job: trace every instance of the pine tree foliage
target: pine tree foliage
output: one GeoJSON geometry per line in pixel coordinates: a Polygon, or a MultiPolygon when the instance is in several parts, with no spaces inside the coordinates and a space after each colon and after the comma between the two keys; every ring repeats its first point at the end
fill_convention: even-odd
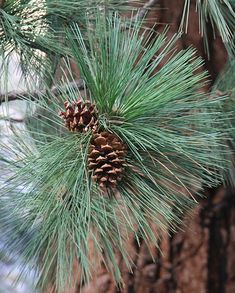
{"type": "MultiPolygon", "coordinates": [[[[196,5],[195,9],[197,10],[199,19],[199,30],[203,38],[204,38],[205,48],[208,54],[210,53],[209,47],[208,34],[208,29],[211,26],[214,32],[214,36],[216,36],[218,32],[224,43],[226,47],[228,52],[234,54],[234,43],[235,21],[235,0],[196,0],[196,5]]],[[[189,11],[191,0],[185,0],[184,8],[182,17],[181,28],[187,32],[187,28],[189,23],[189,11]]]]}
{"type": "Polygon", "coordinates": [[[114,0],[61,0],[3,0],[0,5],[0,55],[4,69],[5,73],[8,67],[9,55],[13,52],[18,54],[20,61],[21,68],[26,76],[30,75],[32,79],[32,72],[42,78],[46,78],[50,80],[49,75],[53,75],[61,56],[66,55],[66,46],[64,46],[64,31],[72,22],[76,22],[82,30],[85,24],[85,15],[92,19],[94,12],[99,8],[100,12],[104,11],[119,9],[130,9],[127,5],[130,1],[122,0],[118,2],[114,0]]]}
{"type": "MultiPolygon", "coordinates": [[[[229,98],[222,109],[225,111],[231,110],[232,114],[233,113],[235,112],[235,78],[234,74],[235,70],[235,61],[233,57],[229,57],[226,65],[224,69],[217,79],[213,87],[213,91],[217,93],[217,95],[227,95],[229,98]]],[[[230,121],[231,124],[229,133],[230,137],[228,144],[231,148],[232,152],[232,154],[229,159],[230,163],[230,168],[229,173],[226,174],[227,180],[231,186],[234,186],[235,170],[235,161],[234,157],[235,141],[235,136],[234,127],[235,123],[234,116],[230,121]]]]}
{"type": "MultiPolygon", "coordinates": [[[[10,155],[2,159],[7,170],[13,174],[0,191],[0,202],[1,228],[7,241],[7,246],[21,254],[25,260],[38,268],[39,277],[38,286],[45,288],[51,281],[55,292],[62,292],[65,287],[73,283],[73,270],[76,260],[81,268],[81,279],[86,283],[96,270],[98,263],[102,261],[117,282],[121,283],[121,274],[114,254],[118,250],[131,271],[132,261],[125,246],[129,236],[134,234],[137,240],[143,239],[147,244],[154,243],[157,247],[158,231],[174,231],[181,223],[182,215],[196,203],[195,196],[201,195],[201,188],[216,186],[223,180],[223,174],[229,167],[227,158],[229,149],[225,144],[230,116],[221,111],[227,97],[220,96],[210,99],[200,91],[206,80],[207,74],[199,70],[203,61],[195,56],[195,50],[189,49],[176,53],[173,47],[180,36],[176,35],[170,40],[166,40],[166,30],[152,42],[151,31],[142,31],[138,22],[121,21],[117,15],[105,18],[97,13],[95,24],[87,17],[85,26],[82,30],[76,22],[67,31],[68,56],[76,61],[86,86],[84,93],[69,86],[66,91],[55,97],[48,89],[48,94],[35,101],[29,100],[30,105],[36,105],[37,111],[28,121],[29,131],[16,132],[12,145],[2,145],[10,155]],[[102,189],[93,179],[88,160],[91,143],[94,138],[94,133],[91,129],[85,132],[69,131],[59,113],[64,111],[64,102],[72,104],[79,100],[84,102],[89,101],[95,104],[98,112],[98,133],[109,133],[118,138],[119,143],[125,145],[126,152],[124,158],[121,181],[113,188],[102,189]],[[33,141],[29,145],[29,133],[33,141]]],[[[63,81],[68,82],[69,76],[65,74],[63,81]]]]}
{"type": "Polygon", "coordinates": [[[229,95],[230,97],[229,102],[231,102],[231,106],[233,104],[233,100],[235,97],[235,77],[233,73],[234,73],[235,67],[235,62],[234,58],[228,58],[227,64],[222,72],[219,76],[214,85],[214,91],[218,90],[220,93],[229,95]]]}
{"type": "Polygon", "coordinates": [[[48,22],[44,19],[45,15],[45,10],[44,1],[20,1],[8,0],[3,2],[3,6],[0,9],[1,18],[0,19],[0,50],[2,62],[5,70],[7,69],[9,60],[8,56],[13,52],[18,53],[20,60],[22,69],[28,73],[30,70],[37,71],[40,73],[44,71],[46,66],[41,65],[49,62],[45,59],[45,54],[41,54],[49,49],[53,50],[55,41],[53,33],[49,29],[48,22]]]}

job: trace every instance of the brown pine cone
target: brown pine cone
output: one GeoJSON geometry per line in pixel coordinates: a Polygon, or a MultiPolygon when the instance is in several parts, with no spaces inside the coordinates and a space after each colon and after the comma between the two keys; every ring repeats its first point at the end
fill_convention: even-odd
{"type": "Polygon", "coordinates": [[[64,112],[60,112],[59,115],[63,118],[65,122],[65,126],[71,131],[84,133],[90,130],[94,131],[95,132],[97,130],[98,126],[98,112],[95,105],[93,104],[89,101],[84,101],[84,102],[80,99],[79,99],[71,104],[67,101],[64,103],[66,111],[64,112]]]}
{"type": "Polygon", "coordinates": [[[122,141],[114,134],[110,133],[106,131],[99,133],[95,133],[92,139],[88,154],[88,166],[92,173],[92,177],[94,181],[98,183],[101,189],[105,189],[110,188],[112,189],[116,187],[118,182],[122,179],[124,168],[124,158],[126,154],[126,149],[122,141]]]}

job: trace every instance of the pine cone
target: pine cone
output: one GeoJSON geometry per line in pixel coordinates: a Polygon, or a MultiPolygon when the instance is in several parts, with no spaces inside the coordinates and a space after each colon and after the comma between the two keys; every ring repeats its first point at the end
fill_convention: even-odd
{"type": "Polygon", "coordinates": [[[80,99],[79,98],[76,102],[72,103],[72,105],[67,101],[64,103],[66,111],[64,112],[60,112],[59,115],[63,118],[65,122],[65,126],[71,131],[76,132],[82,132],[84,133],[91,129],[94,133],[97,129],[98,125],[98,112],[95,105],[93,104],[89,101],[84,101],[84,102],[80,99]]]}
{"type": "Polygon", "coordinates": [[[122,141],[115,135],[106,131],[99,133],[95,133],[91,142],[88,154],[88,168],[92,171],[93,175],[92,177],[94,181],[98,183],[101,189],[105,189],[109,188],[114,189],[119,181],[121,181],[123,175],[124,163],[125,162],[124,158],[126,154],[126,149],[122,141]]]}

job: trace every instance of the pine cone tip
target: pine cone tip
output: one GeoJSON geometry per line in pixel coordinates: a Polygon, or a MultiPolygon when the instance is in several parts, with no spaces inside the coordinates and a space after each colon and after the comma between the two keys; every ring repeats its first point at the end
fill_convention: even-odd
{"type": "Polygon", "coordinates": [[[65,111],[60,111],[59,114],[63,119],[65,123],[65,125],[68,129],[69,131],[85,133],[91,130],[94,132],[97,130],[98,126],[98,112],[96,108],[95,104],[93,104],[89,101],[87,100],[83,102],[81,99],[79,99],[71,104],[70,105],[69,101],[65,101],[64,103],[65,111]]]}

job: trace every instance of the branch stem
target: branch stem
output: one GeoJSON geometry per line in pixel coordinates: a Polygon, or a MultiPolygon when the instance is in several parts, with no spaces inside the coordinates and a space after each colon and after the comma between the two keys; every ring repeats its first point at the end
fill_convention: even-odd
{"type": "Polygon", "coordinates": [[[138,10],[137,14],[135,15],[135,19],[137,20],[141,20],[145,17],[148,12],[149,12],[150,8],[154,7],[158,2],[160,0],[149,0],[142,8],[138,10]]]}
{"type": "MultiPolygon", "coordinates": [[[[20,99],[26,99],[37,100],[40,96],[45,95],[47,94],[48,90],[41,90],[43,91],[27,92],[17,92],[13,91],[6,94],[0,96],[0,106],[2,102],[9,101],[7,102],[12,101],[20,99]]],[[[83,90],[84,88],[84,84],[83,80],[79,79],[79,80],[74,81],[66,84],[65,86],[61,86],[57,85],[52,87],[50,91],[53,95],[57,96],[62,92],[66,92],[70,89],[73,88],[76,90],[83,90]]]]}

